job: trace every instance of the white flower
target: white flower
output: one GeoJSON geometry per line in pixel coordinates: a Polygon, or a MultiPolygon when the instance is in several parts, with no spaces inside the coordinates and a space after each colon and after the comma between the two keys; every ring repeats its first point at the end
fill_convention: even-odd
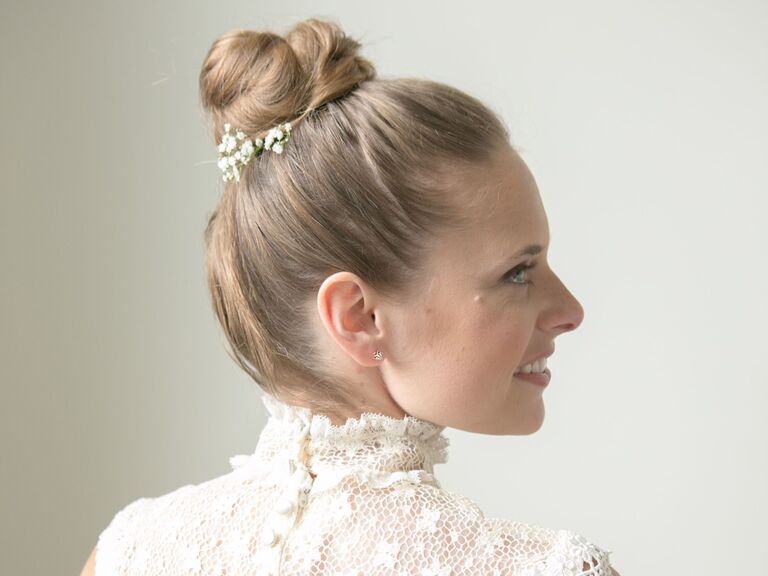
{"type": "Polygon", "coordinates": [[[431,533],[435,532],[437,528],[436,525],[441,513],[439,509],[430,510],[425,508],[417,519],[417,529],[427,531],[431,533]]]}
{"type": "Polygon", "coordinates": [[[240,180],[240,170],[255,156],[259,154],[265,149],[270,149],[279,155],[284,151],[284,147],[290,136],[291,124],[287,123],[271,128],[265,140],[258,138],[252,141],[242,130],[238,129],[235,135],[230,134],[231,124],[227,122],[224,126],[225,131],[220,142],[217,147],[219,154],[217,165],[223,172],[222,180],[227,181],[234,179],[240,180]],[[238,140],[242,141],[238,150],[238,140]]]}
{"type": "Polygon", "coordinates": [[[484,546],[486,553],[490,554],[494,553],[494,549],[502,544],[503,536],[502,529],[495,527],[483,531],[479,536],[479,540],[484,546]]]}
{"type": "Polygon", "coordinates": [[[410,499],[415,497],[416,495],[416,490],[412,487],[408,485],[404,485],[409,487],[402,489],[402,493],[404,497],[410,499]]]}
{"type": "Polygon", "coordinates": [[[334,506],[332,508],[332,514],[333,514],[339,517],[345,517],[350,516],[353,512],[351,505],[347,497],[346,496],[337,499],[334,506]]]}
{"type": "Polygon", "coordinates": [[[400,543],[391,543],[384,541],[377,544],[373,562],[374,566],[384,565],[391,569],[395,564],[400,547],[400,543]]]}
{"type": "Polygon", "coordinates": [[[438,559],[434,559],[432,565],[428,568],[422,569],[421,574],[423,576],[450,576],[452,571],[449,566],[441,567],[438,559]]]}
{"type": "Polygon", "coordinates": [[[523,570],[523,571],[520,576],[543,576],[543,573],[541,568],[537,566],[533,566],[535,567],[530,567],[523,570]]]}
{"type": "Polygon", "coordinates": [[[231,534],[226,537],[223,547],[232,557],[241,557],[249,555],[249,541],[241,535],[233,531],[231,534]]]}
{"type": "Polygon", "coordinates": [[[320,534],[311,534],[302,541],[301,546],[302,557],[301,560],[304,569],[308,571],[309,567],[310,566],[321,558],[323,551],[323,545],[324,535],[320,534]]]}

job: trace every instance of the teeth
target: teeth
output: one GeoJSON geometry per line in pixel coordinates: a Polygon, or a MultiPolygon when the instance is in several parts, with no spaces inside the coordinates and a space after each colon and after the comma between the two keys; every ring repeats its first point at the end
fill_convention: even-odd
{"type": "Polygon", "coordinates": [[[546,369],[547,365],[547,358],[542,358],[534,362],[521,367],[517,369],[515,373],[530,373],[532,372],[537,373],[541,373],[546,369]]]}

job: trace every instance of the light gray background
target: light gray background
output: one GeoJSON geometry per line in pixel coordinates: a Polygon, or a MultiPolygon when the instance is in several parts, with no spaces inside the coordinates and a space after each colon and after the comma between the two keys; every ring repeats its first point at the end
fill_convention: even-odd
{"type": "Polygon", "coordinates": [[[491,437],[448,429],[451,461],[435,469],[445,488],[473,497],[487,514],[576,531],[608,549],[621,574],[754,574],[764,567],[767,470],[766,376],[760,359],[766,345],[766,214],[768,131],[768,6],[764,1],[398,2],[3,2],[0,20],[2,129],[0,382],[2,574],[78,574],[98,535],[118,509],[140,496],[154,496],[228,472],[228,456],[252,451],[266,417],[257,390],[227,355],[204,287],[203,227],[221,189],[215,150],[198,106],[197,77],[205,52],[218,34],[236,27],[269,28],[282,34],[299,18],[333,17],[359,39],[382,76],[422,76],[456,85],[483,99],[502,114],[537,180],[551,224],[551,264],[582,303],[587,314],[579,331],[558,338],[544,426],[531,437],[491,437]]]}

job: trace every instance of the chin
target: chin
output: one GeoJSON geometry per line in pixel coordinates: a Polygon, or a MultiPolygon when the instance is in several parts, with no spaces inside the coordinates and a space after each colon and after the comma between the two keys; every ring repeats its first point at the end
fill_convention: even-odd
{"type": "Polygon", "coordinates": [[[495,435],[506,435],[525,436],[534,434],[543,426],[543,417],[536,419],[519,419],[511,421],[507,420],[498,422],[494,425],[485,429],[479,430],[469,430],[481,433],[495,435]]]}
{"type": "Polygon", "coordinates": [[[530,418],[521,419],[516,422],[516,431],[510,433],[512,434],[524,436],[533,434],[540,430],[544,421],[544,414],[543,410],[538,414],[530,414],[530,418]]]}
{"type": "Polygon", "coordinates": [[[535,425],[530,427],[524,432],[519,435],[531,435],[539,431],[541,428],[543,424],[543,420],[541,420],[535,425]]]}

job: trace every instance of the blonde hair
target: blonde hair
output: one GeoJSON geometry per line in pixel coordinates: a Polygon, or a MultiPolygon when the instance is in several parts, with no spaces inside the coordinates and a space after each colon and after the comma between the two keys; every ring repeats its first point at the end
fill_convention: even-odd
{"type": "Polygon", "coordinates": [[[473,190],[451,186],[460,170],[488,160],[492,148],[509,141],[503,121],[476,98],[439,82],[412,78],[378,79],[373,64],[357,54],[361,43],[349,37],[332,21],[313,18],[297,23],[284,37],[269,31],[235,30],[223,34],[212,43],[199,76],[200,95],[217,144],[227,121],[253,138],[264,138],[269,128],[290,120],[293,133],[282,154],[266,152],[252,160],[241,172],[241,180],[225,183],[220,202],[211,215],[205,231],[208,284],[215,312],[230,345],[232,357],[265,391],[291,404],[301,404],[321,413],[334,413],[340,405],[353,406],[350,383],[340,374],[331,373],[310,329],[309,314],[316,314],[316,293],[325,278],[336,271],[352,271],[384,297],[407,299],[421,284],[427,250],[446,228],[471,226],[473,190]]]}

